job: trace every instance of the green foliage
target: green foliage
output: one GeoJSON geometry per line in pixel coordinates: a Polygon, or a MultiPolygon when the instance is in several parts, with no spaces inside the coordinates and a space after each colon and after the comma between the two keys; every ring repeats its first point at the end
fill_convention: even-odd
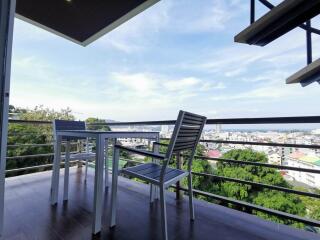
{"type": "MultiPolygon", "coordinates": [[[[289,184],[284,180],[280,173],[273,169],[259,166],[247,165],[241,165],[234,163],[217,162],[217,175],[233,178],[243,179],[244,180],[263,183],[273,185],[290,188],[289,184]]],[[[255,188],[250,185],[244,185],[239,183],[229,182],[221,182],[220,185],[220,193],[226,196],[230,197],[234,197],[240,200],[252,201],[257,194],[259,189],[255,188]]],[[[247,150],[232,150],[224,154],[223,158],[227,159],[231,159],[243,161],[267,163],[267,158],[265,154],[246,149],[247,150]]]]}
{"type": "MultiPolygon", "coordinates": [[[[213,193],[244,201],[277,210],[297,215],[304,216],[306,213],[304,204],[299,197],[291,194],[261,188],[229,181],[217,181],[217,187],[212,189],[213,193]]],[[[289,188],[292,188],[283,178],[277,170],[259,166],[252,166],[234,163],[217,162],[217,167],[216,174],[222,176],[241,179],[249,181],[289,188]]],[[[222,158],[243,161],[267,163],[267,157],[264,153],[260,153],[249,149],[245,150],[232,150],[224,154],[222,158]]],[[[292,224],[299,227],[303,225],[295,223],[290,220],[284,219],[259,212],[256,214],[266,219],[285,224],[292,224]]]]}
{"type": "MultiPolygon", "coordinates": [[[[315,198],[304,196],[300,196],[300,198],[303,203],[306,207],[307,217],[320,221],[320,200],[315,198]]],[[[310,191],[310,189],[307,189],[303,187],[297,187],[294,189],[306,192],[310,191]]],[[[320,190],[318,189],[314,190],[315,193],[320,194],[320,190]]]]}
{"type": "MultiPolygon", "coordinates": [[[[264,207],[278,210],[284,212],[290,213],[290,214],[303,216],[306,214],[305,207],[303,203],[300,198],[294,195],[277,191],[265,191],[257,193],[259,194],[253,199],[253,203],[264,207]]],[[[301,228],[305,225],[285,218],[281,218],[264,213],[260,212],[256,212],[257,215],[269,220],[289,225],[292,225],[301,228]]]]}
{"type": "Polygon", "coordinates": [[[48,121],[52,121],[55,119],[74,120],[75,118],[72,113],[72,110],[68,108],[64,109],[60,111],[56,111],[53,109],[46,108],[41,105],[40,106],[36,106],[33,110],[26,109],[22,109],[18,108],[18,112],[20,112],[21,113],[19,119],[24,120],[31,120],[48,121]]]}
{"type": "MultiPolygon", "coordinates": [[[[8,157],[17,156],[31,155],[53,153],[53,146],[27,146],[25,144],[48,144],[52,143],[52,126],[47,124],[26,124],[10,123],[8,129],[8,146],[9,144],[7,155],[8,157]],[[23,144],[26,146],[24,146],[16,146],[23,144]],[[10,145],[16,145],[15,147],[11,147],[10,145]]],[[[31,110],[27,109],[16,108],[11,105],[10,110],[11,114],[15,114],[22,120],[51,121],[54,119],[58,119],[75,120],[70,109],[66,109],[59,111],[55,111],[42,106],[38,106],[31,110]]],[[[45,164],[52,162],[52,156],[44,156],[40,157],[21,159],[8,159],[7,164],[7,169],[12,169],[45,164]]],[[[34,171],[32,170],[26,170],[17,174],[24,174],[34,171]]],[[[14,174],[9,174],[10,176],[14,174]]]]}
{"type": "Polygon", "coordinates": [[[105,120],[104,119],[100,119],[91,117],[86,119],[87,129],[92,130],[111,131],[110,127],[105,124],[107,124],[105,120]],[[89,125],[91,124],[99,124],[97,125],[89,125]]]}

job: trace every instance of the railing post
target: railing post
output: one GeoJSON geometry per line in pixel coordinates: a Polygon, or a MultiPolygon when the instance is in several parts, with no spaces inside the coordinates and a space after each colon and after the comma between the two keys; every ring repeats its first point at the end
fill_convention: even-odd
{"type": "MultiPolygon", "coordinates": [[[[177,152],[176,155],[176,168],[178,169],[182,169],[183,163],[183,158],[180,152],[177,152]]],[[[176,199],[178,200],[182,200],[183,198],[183,191],[180,190],[180,182],[179,180],[176,184],[176,199]]]]}

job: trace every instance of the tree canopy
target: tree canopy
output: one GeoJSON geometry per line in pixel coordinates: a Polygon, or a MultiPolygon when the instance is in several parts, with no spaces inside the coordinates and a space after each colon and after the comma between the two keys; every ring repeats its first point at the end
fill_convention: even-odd
{"type": "MultiPolygon", "coordinates": [[[[306,214],[305,206],[298,196],[291,194],[259,187],[227,181],[217,181],[217,187],[213,188],[213,192],[217,194],[259,205],[265,207],[293,214],[303,216],[306,214]]],[[[286,182],[280,173],[274,169],[260,166],[246,165],[234,163],[218,162],[216,172],[217,175],[222,176],[241,179],[254,182],[283,187],[288,188],[293,188],[290,184],[286,182]]],[[[238,150],[232,150],[224,154],[222,158],[245,161],[267,163],[267,156],[263,153],[257,152],[250,149],[242,150],[236,149],[238,150]]],[[[281,223],[298,225],[290,220],[268,215],[268,214],[258,212],[256,214],[266,219],[272,220],[281,223]]]]}
{"type": "MultiPolygon", "coordinates": [[[[52,131],[52,124],[36,124],[14,123],[10,123],[8,129],[8,147],[7,156],[10,157],[53,153],[53,146],[51,144],[53,140],[52,131]],[[46,144],[48,145],[35,146],[31,146],[28,144],[46,144]]],[[[17,108],[11,105],[9,109],[10,113],[15,115],[15,117],[21,120],[46,121],[51,121],[55,119],[73,120],[76,119],[69,108],[58,111],[40,106],[35,107],[34,109],[29,109],[17,108]]],[[[7,159],[7,169],[13,169],[46,164],[52,162],[52,156],[43,156],[39,157],[14,159],[7,159]]],[[[37,170],[27,170],[16,173],[12,173],[8,175],[24,174],[35,171],[37,170]]]]}
{"type": "Polygon", "coordinates": [[[85,120],[87,124],[87,129],[92,130],[96,130],[109,131],[111,130],[109,126],[105,125],[107,124],[106,120],[97,118],[90,117],[85,120]],[[92,125],[92,124],[96,124],[97,125],[92,125]]]}

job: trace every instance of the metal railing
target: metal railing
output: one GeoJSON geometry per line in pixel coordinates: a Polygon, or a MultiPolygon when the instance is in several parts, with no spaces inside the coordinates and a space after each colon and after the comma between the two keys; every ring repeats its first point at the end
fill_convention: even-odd
{"type": "MultiPolygon", "coordinates": [[[[311,124],[320,123],[320,116],[307,116],[303,117],[290,117],[256,118],[213,119],[208,119],[206,125],[214,125],[218,124],[225,125],[239,125],[252,124],[256,125],[271,124],[311,124]]],[[[320,227],[320,221],[314,220],[267,208],[243,201],[238,200],[195,189],[194,194],[204,196],[224,203],[237,205],[251,210],[263,212],[272,215],[284,218],[314,226],[320,227]]],[[[309,192],[300,191],[288,188],[234,178],[205,173],[193,172],[195,176],[205,177],[217,181],[222,181],[233,182],[241,184],[253,186],[257,188],[274,190],[288,193],[320,199],[320,194],[309,192]]],[[[244,161],[220,158],[214,158],[199,156],[195,156],[196,160],[214,161],[232,164],[258,166],[282,170],[287,170],[320,174],[320,170],[308,168],[303,168],[265,163],[244,161]]],[[[236,141],[220,140],[205,140],[201,139],[200,143],[229,144],[250,145],[291,148],[320,149],[320,145],[310,144],[297,144],[287,143],[265,142],[236,141]]],[[[94,126],[98,126],[107,125],[111,127],[118,126],[150,126],[173,125],[175,124],[175,120],[167,120],[163,121],[152,121],[130,122],[117,122],[90,124],[94,126]]],[[[32,121],[10,120],[10,123],[27,124],[51,124],[51,122],[45,121],[32,121]]],[[[52,146],[52,143],[44,143],[42,144],[24,144],[10,145],[7,147],[29,147],[52,146]]],[[[52,156],[53,152],[47,154],[43,154],[23,156],[7,157],[10,159],[33,158],[39,156],[52,156]]],[[[187,190],[178,183],[174,188],[176,189],[177,193],[187,190]]],[[[49,167],[53,164],[48,164],[44,165],[28,167],[31,169],[49,167]]],[[[139,162],[131,159],[126,161],[137,164],[139,162]]],[[[19,171],[19,169],[15,169],[13,170],[8,170],[7,172],[19,171]]],[[[167,144],[159,144],[163,146],[167,144]]],[[[22,170],[27,170],[28,168],[26,168],[22,170]]]]}

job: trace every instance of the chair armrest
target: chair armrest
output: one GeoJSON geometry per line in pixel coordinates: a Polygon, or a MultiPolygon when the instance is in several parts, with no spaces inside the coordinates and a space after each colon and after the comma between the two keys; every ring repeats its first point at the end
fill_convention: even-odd
{"type": "Polygon", "coordinates": [[[168,144],[157,142],[153,142],[154,145],[156,145],[168,147],[170,145],[168,144]]]}
{"type": "Polygon", "coordinates": [[[150,157],[160,159],[165,159],[165,156],[161,154],[148,151],[145,151],[132,148],[126,147],[116,144],[114,147],[116,148],[130,152],[131,152],[141,155],[150,157]]]}

